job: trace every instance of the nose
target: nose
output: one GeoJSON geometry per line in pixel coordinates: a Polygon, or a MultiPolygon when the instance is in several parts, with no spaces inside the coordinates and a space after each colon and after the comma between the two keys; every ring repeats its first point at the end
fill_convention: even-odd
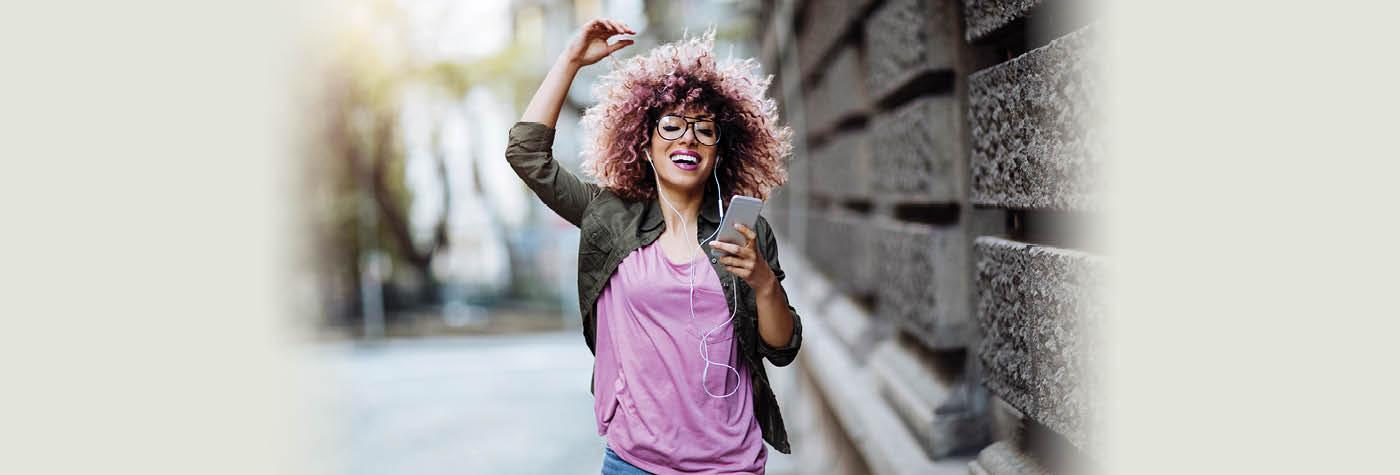
{"type": "Polygon", "coordinates": [[[681,137],[677,139],[677,143],[694,144],[696,140],[695,134],[695,127],[691,124],[687,124],[686,129],[681,137]]]}

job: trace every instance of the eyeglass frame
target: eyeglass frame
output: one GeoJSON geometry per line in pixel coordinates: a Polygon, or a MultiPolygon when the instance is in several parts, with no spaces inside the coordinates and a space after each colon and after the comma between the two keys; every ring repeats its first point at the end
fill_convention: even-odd
{"type": "Polygon", "coordinates": [[[721,137],[721,129],[718,122],[711,118],[692,117],[675,114],[662,114],[657,120],[655,125],[658,136],[662,139],[673,142],[683,137],[688,130],[699,144],[709,146],[713,146],[717,145],[721,137]],[[680,118],[686,122],[686,129],[682,130],[680,134],[673,139],[665,137],[660,128],[664,119],[669,116],[680,118]],[[715,134],[714,143],[705,143],[695,129],[695,124],[702,121],[713,123],[715,134]]]}

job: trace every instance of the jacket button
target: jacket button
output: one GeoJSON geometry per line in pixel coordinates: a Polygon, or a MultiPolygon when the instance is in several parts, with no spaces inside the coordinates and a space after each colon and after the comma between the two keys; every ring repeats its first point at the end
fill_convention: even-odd
{"type": "Polygon", "coordinates": [[[710,261],[713,263],[717,263],[717,258],[712,258],[710,261]]]}

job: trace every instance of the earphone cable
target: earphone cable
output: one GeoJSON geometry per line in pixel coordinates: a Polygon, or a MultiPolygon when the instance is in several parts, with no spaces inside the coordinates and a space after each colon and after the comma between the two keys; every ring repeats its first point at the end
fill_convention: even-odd
{"type": "MultiPolygon", "coordinates": [[[[700,353],[706,364],[702,372],[701,385],[706,394],[714,398],[728,398],[738,391],[739,372],[732,366],[711,360],[708,351],[708,342],[711,336],[715,331],[732,322],[737,314],[737,290],[733,276],[731,275],[732,298],[730,317],[726,320],[703,334],[700,340],[700,353]],[[709,369],[711,365],[723,366],[736,377],[736,384],[734,389],[723,395],[716,395],[710,391],[706,383],[709,369]]],[[[659,177],[649,152],[644,150],[657,182],[657,193],[661,199],[675,214],[680,221],[683,230],[688,229],[688,225],[682,214],[665,196],[661,191],[659,177]]],[[[696,322],[694,303],[695,284],[694,280],[695,266],[694,260],[696,252],[701,248],[696,246],[692,251],[689,261],[689,289],[690,315],[692,323],[696,322]]],[[[720,216],[723,223],[724,210],[722,204],[722,190],[715,171],[713,175],[716,184],[717,206],[720,216]]],[[[701,240],[701,245],[714,239],[720,231],[718,227],[711,235],[701,240]]]]}

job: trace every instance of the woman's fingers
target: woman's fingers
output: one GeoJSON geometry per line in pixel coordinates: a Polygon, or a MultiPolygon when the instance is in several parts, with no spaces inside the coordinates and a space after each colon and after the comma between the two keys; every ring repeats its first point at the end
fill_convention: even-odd
{"type": "Polygon", "coordinates": [[[588,36],[594,38],[600,38],[605,40],[613,35],[617,34],[615,25],[608,20],[600,18],[594,20],[589,23],[586,29],[588,36]]]}
{"type": "Polygon", "coordinates": [[[609,26],[610,26],[612,34],[617,35],[626,34],[627,29],[621,23],[614,20],[607,20],[609,26]]]}
{"type": "Polygon", "coordinates": [[[608,53],[609,55],[625,47],[633,44],[635,40],[625,39],[624,40],[620,40],[613,44],[609,46],[608,53]]]}
{"type": "Polygon", "coordinates": [[[721,263],[729,267],[744,269],[750,269],[754,266],[754,262],[750,259],[743,259],[730,256],[720,258],[720,263],[721,263]]]}
{"type": "Polygon", "coordinates": [[[613,28],[616,34],[636,34],[631,29],[626,26],[623,22],[609,19],[608,22],[613,28]]]}
{"type": "Polygon", "coordinates": [[[716,240],[710,242],[710,246],[731,255],[735,255],[739,254],[740,249],[737,245],[716,240]]]}
{"type": "Polygon", "coordinates": [[[710,246],[720,250],[732,256],[747,259],[756,259],[757,255],[755,251],[752,247],[741,247],[735,244],[719,241],[711,241],[710,246]]]}
{"type": "Polygon", "coordinates": [[[591,20],[585,27],[586,31],[598,33],[606,37],[615,35],[632,34],[636,34],[636,32],[620,21],[602,18],[591,20]]]}
{"type": "MultiPolygon", "coordinates": [[[[603,18],[597,18],[587,23],[583,28],[583,36],[590,40],[601,40],[605,41],[613,36],[631,34],[637,33],[621,22],[603,18]]],[[[622,47],[611,48],[615,45],[609,45],[608,53],[614,52],[622,47]]],[[[630,39],[628,44],[631,44],[630,39]]]]}
{"type": "Polygon", "coordinates": [[[742,279],[747,280],[753,269],[745,267],[733,265],[725,265],[724,267],[726,271],[742,279]]]}
{"type": "Polygon", "coordinates": [[[745,247],[753,247],[753,245],[756,241],[756,233],[747,226],[743,224],[735,224],[736,229],[740,231],[747,239],[745,247]]]}

